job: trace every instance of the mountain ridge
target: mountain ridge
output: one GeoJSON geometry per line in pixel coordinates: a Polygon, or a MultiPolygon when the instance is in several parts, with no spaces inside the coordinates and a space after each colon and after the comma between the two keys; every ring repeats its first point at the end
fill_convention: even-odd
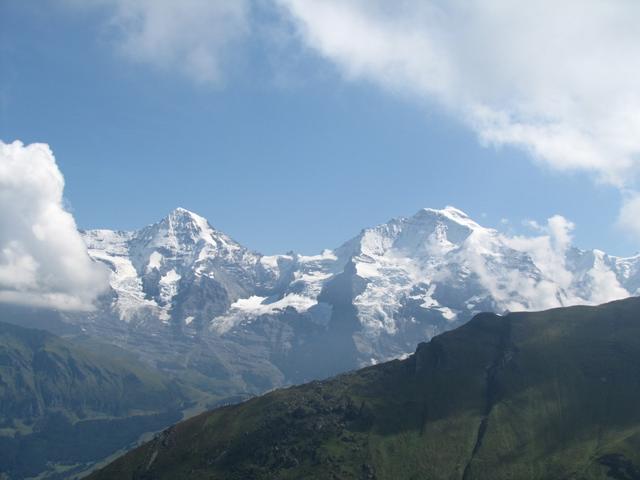
{"type": "Polygon", "coordinates": [[[640,474],[640,408],[638,404],[640,365],[640,298],[629,298],[598,306],[573,306],[532,313],[480,314],[464,325],[421,343],[409,358],[376,365],[325,380],[278,390],[240,404],[208,412],[176,425],[89,478],[99,480],[103,478],[266,479],[370,479],[420,478],[503,479],[517,478],[610,479],[636,479],[640,474]]]}
{"type": "Polygon", "coordinates": [[[169,362],[162,349],[172,351],[171,369],[185,365],[185,352],[196,350],[209,359],[200,368],[205,376],[232,376],[245,393],[254,394],[272,387],[319,378],[409,354],[418,343],[462,324],[481,311],[537,310],[572,304],[595,304],[636,294],[640,286],[640,256],[624,258],[610,256],[598,250],[581,250],[571,246],[562,223],[550,225],[537,236],[528,238],[507,235],[481,225],[460,210],[450,206],[443,209],[421,209],[411,217],[400,217],[364,230],[340,246],[315,255],[296,254],[263,255],[246,248],[210,225],[205,218],[179,207],[162,220],[134,232],[95,230],[82,232],[91,257],[111,268],[111,292],[100,299],[96,311],[82,317],[67,314],[68,320],[82,326],[88,334],[111,338],[118,345],[135,350],[158,366],[169,362]],[[163,343],[163,347],[148,345],[150,336],[163,343]]]}

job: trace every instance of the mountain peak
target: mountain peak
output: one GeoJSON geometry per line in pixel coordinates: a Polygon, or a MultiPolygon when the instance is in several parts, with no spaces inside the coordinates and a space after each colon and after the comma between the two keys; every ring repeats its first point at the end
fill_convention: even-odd
{"type": "Polygon", "coordinates": [[[471,230],[476,230],[484,228],[468,216],[464,211],[452,206],[447,206],[442,209],[424,208],[417,212],[411,219],[417,222],[420,222],[425,220],[432,221],[435,219],[443,221],[447,223],[453,223],[471,230]]]}
{"type": "Polygon", "coordinates": [[[189,220],[197,222],[203,222],[201,221],[208,222],[205,218],[189,210],[182,207],[177,207],[168,214],[166,218],[176,219],[180,219],[189,220]]]}
{"type": "Polygon", "coordinates": [[[178,207],[173,210],[165,217],[155,224],[150,225],[139,232],[138,237],[145,239],[149,246],[170,246],[175,249],[181,249],[188,245],[194,245],[202,241],[206,243],[215,243],[214,237],[223,236],[222,232],[218,232],[210,226],[209,222],[203,217],[182,207],[178,207]]]}
{"type": "Polygon", "coordinates": [[[470,216],[463,211],[455,207],[451,206],[446,206],[442,209],[428,208],[423,208],[417,212],[414,216],[441,216],[446,217],[457,220],[470,220],[470,216]]]}
{"type": "Polygon", "coordinates": [[[469,217],[465,212],[455,206],[447,205],[442,209],[438,209],[426,207],[421,210],[433,213],[444,214],[450,214],[457,215],[465,217],[469,217]]]}
{"type": "Polygon", "coordinates": [[[160,222],[168,225],[170,229],[175,229],[184,231],[186,230],[203,234],[207,233],[214,230],[210,225],[207,219],[191,211],[181,207],[178,207],[173,210],[160,222]]]}
{"type": "Polygon", "coordinates": [[[170,213],[181,214],[193,214],[195,213],[191,211],[182,207],[177,207],[170,213]]]}

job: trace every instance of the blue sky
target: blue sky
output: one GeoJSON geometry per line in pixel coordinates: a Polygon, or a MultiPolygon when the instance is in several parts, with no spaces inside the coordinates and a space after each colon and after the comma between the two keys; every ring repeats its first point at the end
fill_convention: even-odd
{"type": "MultiPolygon", "coordinates": [[[[239,59],[225,68],[223,81],[200,82],[173,69],[133,60],[116,48],[109,24],[110,7],[83,9],[71,2],[27,2],[8,0],[0,5],[0,140],[49,143],[66,180],[65,197],[80,228],[134,229],[157,220],[178,205],[206,216],[212,224],[251,248],[268,254],[290,250],[309,253],[337,246],[364,228],[398,216],[409,216],[422,207],[457,206],[485,225],[521,232],[523,219],[543,220],[558,213],[576,223],[575,244],[587,248],[599,248],[624,256],[638,251],[637,240],[615,226],[625,189],[581,169],[559,170],[515,145],[482,146],[477,133],[442,103],[387,87],[368,75],[346,75],[341,61],[331,61],[331,53],[296,43],[275,49],[260,35],[249,35],[232,54],[239,59]]],[[[271,10],[255,12],[252,22],[267,23],[271,10]]]]}

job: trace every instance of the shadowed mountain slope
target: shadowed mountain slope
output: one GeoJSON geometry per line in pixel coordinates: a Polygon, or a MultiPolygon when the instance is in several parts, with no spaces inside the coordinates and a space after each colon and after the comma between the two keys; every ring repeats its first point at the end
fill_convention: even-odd
{"type": "Polygon", "coordinates": [[[92,479],[354,479],[511,479],[515,478],[564,479],[640,479],[640,299],[632,298],[594,307],[569,307],[534,313],[515,313],[504,316],[480,313],[467,324],[418,346],[415,355],[318,382],[276,391],[241,404],[217,409],[176,425],[93,475],[92,479]]]}

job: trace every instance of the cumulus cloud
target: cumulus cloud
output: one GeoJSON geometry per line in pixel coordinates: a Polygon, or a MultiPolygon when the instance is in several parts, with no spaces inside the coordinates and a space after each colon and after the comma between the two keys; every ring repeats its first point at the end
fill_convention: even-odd
{"type": "MultiPolygon", "coordinates": [[[[198,83],[207,84],[218,84],[224,80],[224,67],[233,57],[232,47],[240,42],[249,32],[249,22],[250,4],[247,0],[99,0],[88,5],[106,7],[109,17],[109,24],[115,32],[114,42],[119,51],[132,60],[150,65],[161,69],[181,72],[198,83]]],[[[74,0],[70,4],[87,8],[87,4],[74,0]]]]}
{"type": "Polygon", "coordinates": [[[48,146],[44,144],[32,144],[25,147],[19,140],[7,145],[0,141],[0,302],[46,307],[68,310],[90,310],[94,299],[108,287],[108,271],[104,266],[94,263],[89,257],[72,215],[63,208],[64,179],[48,146]]]}

